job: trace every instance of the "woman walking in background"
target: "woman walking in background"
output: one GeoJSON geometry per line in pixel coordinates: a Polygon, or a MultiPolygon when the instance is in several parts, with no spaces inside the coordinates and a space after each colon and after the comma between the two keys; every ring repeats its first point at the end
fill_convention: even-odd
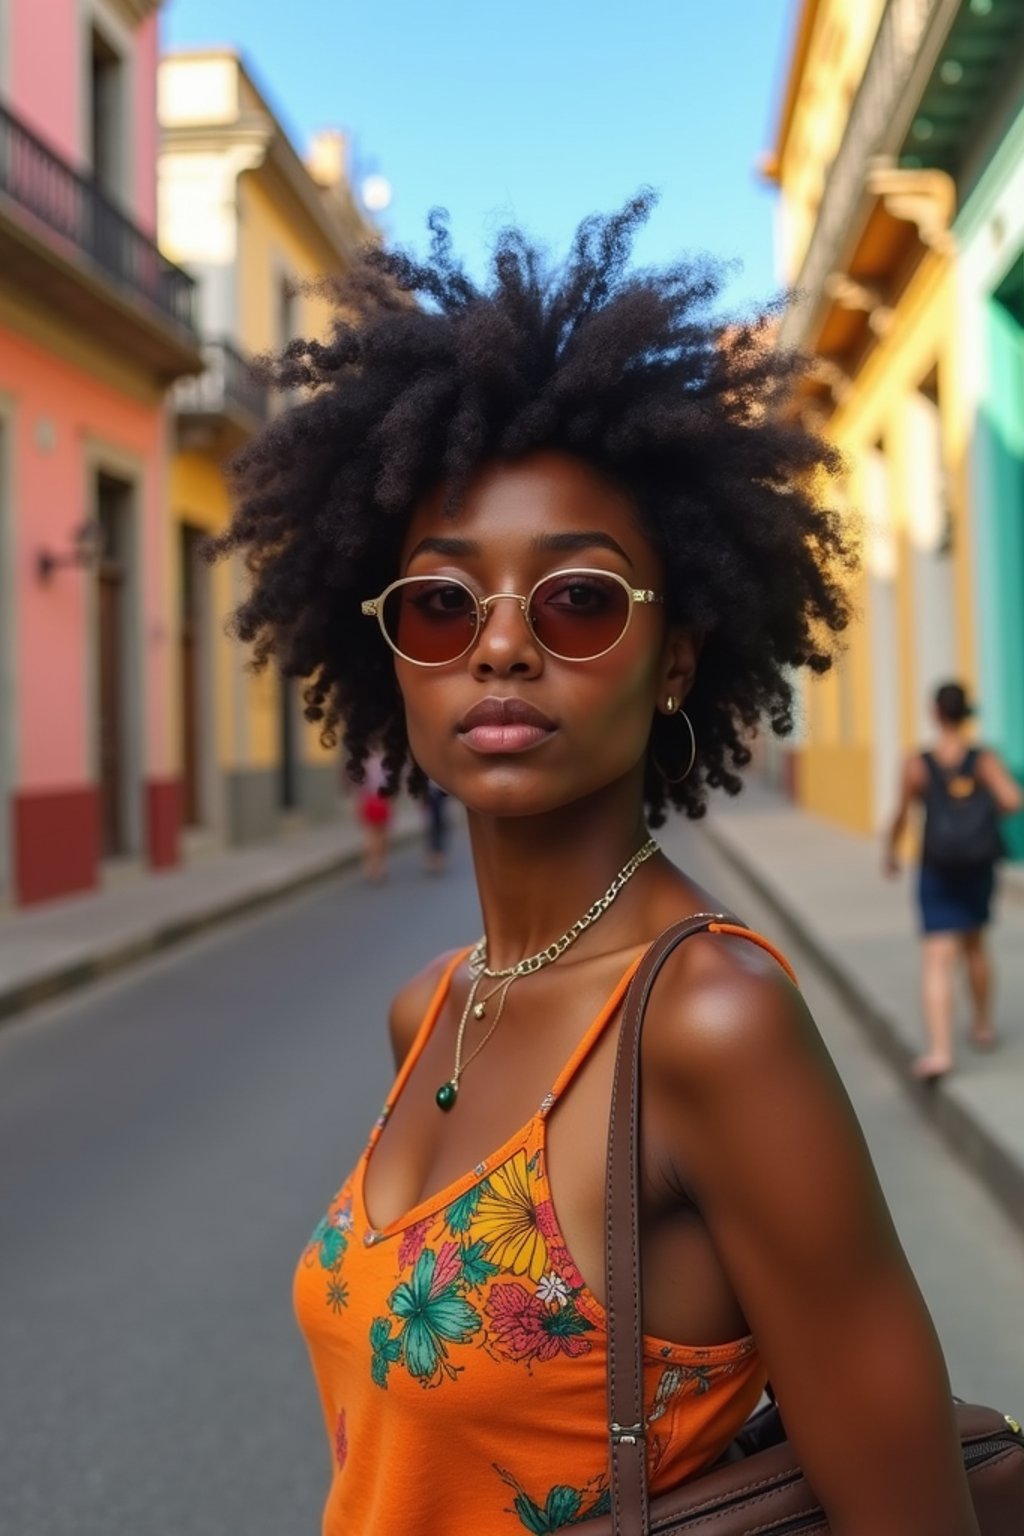
{"type": "Polygon", "coordinates": [[[426,835],[425,866],[428,873],[439,874],[444,872],[447,862],[448,831],[447,810],[448,794],[437,784],[428,780],[424,794],[426,817],[426,835]]]}
{"type": "Polygon", "coordinates": [[[382,759],[378,753],[368,757],[359,796],[359,815],[364,831],[364,841],[362,865],[364,876],[374,884],[386,878],[389,848],[389,838],[393,804],[393,799],[383,793],[387,776],[382,759]]]}
{"type": "Polygon", "coordinates": [[[898,807],[887,840],[886,869],[891,876],[900,870],[897,851],[913,802],[922,802],[925,816],[918,889],[923,946],[922,994],[928,1049],[913,1065],[914,1076],[931,1083],[946,1075],[953,1066],[953,1001],[955,964],[961,953],[965,961],[973,1008],[969,1040],[977,1049],[988,1049],[997,1042],[992,1020],[992,971],[983,933],[990,919],[996,864],[1003,852],[998,818],[1022,808],[1022,791],[994,751],[967,743],[966,726],[973,712],[962,685],[950,681],[937,689],[933,705],[939,736],[932,750],[914,752],[904,763],[898,807]]]}

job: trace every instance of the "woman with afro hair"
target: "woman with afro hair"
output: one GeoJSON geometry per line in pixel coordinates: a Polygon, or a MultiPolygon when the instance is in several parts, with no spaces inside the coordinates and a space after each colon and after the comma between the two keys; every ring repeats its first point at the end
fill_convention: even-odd
{"type": "MultiPolygon", "coordinates": [[[[770,318],[724,327],[711,309],[720,283],[706,263],[633,272],[630,242],[651,201],[645,193],[612,218],[586,220],[558,270],[514,229],[499,236],[487,285],[475,286],[452,256],[444,218],[436,217],[428,260],[372,249],[338,290],[332,339],[292,343],[273,367],[278,385],[305,394],[242,453],[235,520],[218,547],[244,553],[252,580],[235,625],[257,658],[306,681],[306,716],[344,744],[354,777],[379,752],[389,792],[436,783],[465,806],[485,934],[475,946],[443,956],[397,990],[389,1019],[398,1077],[364,1155],[318,1227],[297,1269],[295,1297],[327,1420],[334,1470],[322,1528],[328,1536],[453,1536],[557,1530],[609,1511],[603,1196],[611,1078],[622,997],[641,956],[667,925],[720,907],[649,840],[671,809],[701,817],[709,788],[736,794],[757,725],[790,730],[797,670],[825,671],[848,614],[843,581],[851,555],[839,516],[824,505],[833,452],[780,409],[800,364],[771,345],[770,318]]],[[[940,1346],[894,1231],[851,1108],[784,961],[734,920],[724,917],[674,950],[649,1000],[642,1049],[641,1206],[647,1459],[652,1496],[715,1462],[772,1379],[794,1447],[836,1530],[847,1536],[971,1536],[975,1532],[940,1346]]]]}

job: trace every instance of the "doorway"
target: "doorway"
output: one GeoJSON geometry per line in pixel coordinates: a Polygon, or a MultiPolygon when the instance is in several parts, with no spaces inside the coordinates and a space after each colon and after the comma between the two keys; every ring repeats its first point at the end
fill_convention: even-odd
{"type": "Polygon", "coordinates": [[[0,413],[0,905],[10,896],[13,883],[13,854],[12,814],[15,756],[15,731],[14,600],[12,551],[12,530],[8,436],[4,417],[0,413]]]}
{"type": "Polygon", "coordinates": [[[932,729],[931,703],[936,687],[957,677],[958,641],[957,629],[958,615],[953,554],[953,520],[943,434],[937,370],[933,371],[910,395],[907,404],[907,454],[910,470],[905,489],[907,502],[909,549],[913,603],[913,632],[916,739],[928,740],[932,729]]]}
{"type": "Polygon", "coordinates": [[[200,529],[182,523],[180,530],[180,689],[181,748],[184,825],[197,828],[207,820],[204,789],[205,741],[204,696],[207,677],[205,622],[205,566],[200,551],[205,535],[200,529]]]}
{"type": "Polygon", "coordinates": [[[298,764],[298,704],[295,679],[278,674],[279,720],[278,799],[278,808],[282,811],[294,811],[299,805],[298,764]]]}
{"type": "Polygon", "coordinates": [[[116,858],[130,852],[128,793],[129,789],[127,655],[130,618],[131,484],[101,471],[96,476],[96,518],[99,530],[100,556],[97,575],[97,645],[98,769],[100,800],[101,853],[104,858],[116,858]]]}
{"type": "Polygon", "coordinates": [[[890,467],[884,444],[880,439],[864,455],[862,488],[867,524],[866,564],[871,666],[873,825],[878,830],[888,823],[895,808],[895,796],[903,750],[901,735],[901,696],[899,619],[896,587],[899,559],[890,486],[890,467]]]}

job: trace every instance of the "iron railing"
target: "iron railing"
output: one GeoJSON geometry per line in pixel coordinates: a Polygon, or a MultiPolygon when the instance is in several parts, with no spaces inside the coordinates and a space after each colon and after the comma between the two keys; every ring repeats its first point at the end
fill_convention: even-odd
{"type": "Polygon", "coordinates": [[[828,173],[814,229],[794,286],[797,296],[785,314],[779,338],[784,347],[804,346],[812,315],[830,273],[841,268],[842,247],[864,188],[871,160],[895,154],[902,144],[939,53],[960,8],[961,0],[888,0],[835,158],[828,173]]]}
{"type": "Polygon", "coordinates": [[[0,192],[65,243],[71,251],[87,257],[108,278],[137,298],[145,299],[179,327],[194,330],[194,279],[164,257],[153,240],[117,209],[96,184],[63,160],[6,108],[0,105],[0,192]]]}
{"type": "Polygon", "coordinates": [[[227,339],[210,339],[201,346],[204,368],[202,374],[177,380],[174,390],[174,404],[180,414],[219,415],[233,408],[241,410],[259,422],[265,422],[269,416],[269,393],[266,385],[253,376],[249,362],[227,339]]]}

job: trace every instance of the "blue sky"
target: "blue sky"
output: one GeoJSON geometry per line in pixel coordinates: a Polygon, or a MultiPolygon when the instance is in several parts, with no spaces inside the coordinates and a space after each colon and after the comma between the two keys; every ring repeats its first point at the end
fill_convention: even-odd
{"type": "Polygon", "coordinates": [[[636,246],[637,261],[654,264],[700,248],[741,263],[726,289],[729,307],[770,296],[775,290],[772,232],[774,199],[753,170],[757,156],[772,140],[795,15],[795,0],[519,0],[502,6],[482,0],[171,0],[162,13],[167,47],[228,44],[239,48],[300,149],[317,126],[342,126],[353,136],[360,172],[386,175],[395,195],[383,223],[393,242],[422,249],[426,214],[436,204],[450,209],[456,247],[475,276],[481,275],[491,234],[513,219],[559,254],[583,215],[616,207],[643,183],[658,188],[662,201],[636,246]]]}

